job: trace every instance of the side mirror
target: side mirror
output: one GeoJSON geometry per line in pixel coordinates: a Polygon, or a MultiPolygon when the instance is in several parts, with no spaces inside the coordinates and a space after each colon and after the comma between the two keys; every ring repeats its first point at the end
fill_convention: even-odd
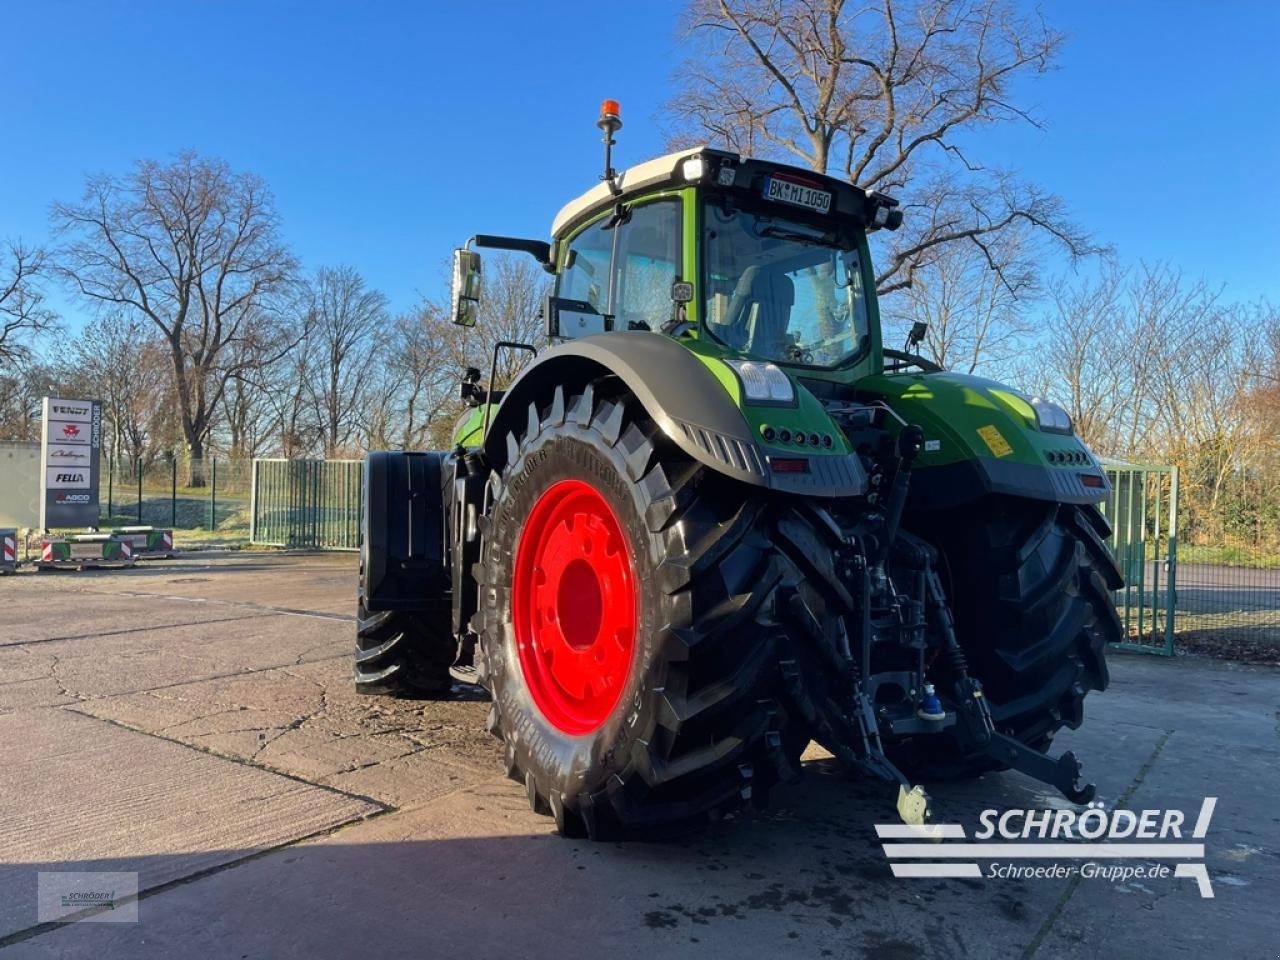
{"type": "Polygon", "coordinates": [[[611,318],[601,314],[589,302],[569,299],[548,295],[543,302],[543,316],[548,337],[555,337],[571,339],[608,331],[611,318]]]}
{"type": "Polygon", "coordinates": [[[481,259],[479,253],[463,248],[454,250],[453,271],[451,294],[451,315],[453,323],[471,328],[476,323],[482,284],[481,259]]]}

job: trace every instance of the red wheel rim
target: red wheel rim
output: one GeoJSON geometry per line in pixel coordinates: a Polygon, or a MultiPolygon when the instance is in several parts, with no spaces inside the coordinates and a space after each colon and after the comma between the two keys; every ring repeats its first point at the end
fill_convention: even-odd
{"type": "Polygon", "coordinates": [[[548,488],[534,505],[519,540],[515,554],[512,611],[520,665],[533,700],[551,724],[572,736],[588,733],[601,726],[618,703],[629,675],[635,644],[637,600],[635,578],[627,540],[618,519],[603,497],[588,482],[564,479],[548,488]]]}

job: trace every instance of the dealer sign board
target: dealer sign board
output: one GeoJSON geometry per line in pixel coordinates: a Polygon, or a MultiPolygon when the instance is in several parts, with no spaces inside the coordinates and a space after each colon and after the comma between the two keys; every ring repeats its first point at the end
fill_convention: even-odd
{"type": "Polygon", "coordinates": [[[47,397],[43,400],[41,528],[45,530],[64,527],[96,527],[99,523],[99,469],[101,438],[101,405],[98,401],[47,397]]]}

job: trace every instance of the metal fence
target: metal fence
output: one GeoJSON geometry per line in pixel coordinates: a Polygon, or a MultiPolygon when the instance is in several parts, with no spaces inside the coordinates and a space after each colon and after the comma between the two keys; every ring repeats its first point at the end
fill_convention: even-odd
{"type": "Polygon", "coordinates": [[[292,548],[354,550],[359,548],[361,506],[361,460],[253,460],[249,539],[254,543],[292,548]]]}
{"type": "Polygon", "coordinates": [[[251,461],[210,458],[199,460],[165,457],[149,462],[140,460],[106,461],[100,473],[101,525],[144,524],[187,531],[202,531],[212,540],[224,540],[230,543],[247,540],[251,491],[251,461]]]}
{"type": "Polygon", "coordinates": [[[1178,554],[1177,631],[1178,645],[1192,651],[1228,656],[1234,659],[1274,663],[1280,661],[1280,458],[1260,456],[1251,465],[1237,464],[1225,471],[1210,464],[1184,473],[1178,554]]]}
{"type": "Polygon", "coordinates": [[[1169,466],[1110,464],[1106,468],[1114,489],[1104,509],[1113,527],[1111,547],[1125,577],[1125,587],[1114,596],[1128,636],[1126,648],[1170,655],[1176,648],[1248,661],[1280,663],[1280,471],[1238,470],[1233,475],[1209,474],[1188,476],[1169,466]]]}
{"type": "Polygon", "coordinates": [[[1105,467],[1113,491],[1101,508],[1113,527],[1109,544],[1126,583],[1114,596],[1127,639],[1121,646],[1136,651],[1171,655],[1174,649],[1178,569],[1177,562],[1177,532],[1179,479],[1176,467],[1128,464],[1112,464],[1105,467]]]}

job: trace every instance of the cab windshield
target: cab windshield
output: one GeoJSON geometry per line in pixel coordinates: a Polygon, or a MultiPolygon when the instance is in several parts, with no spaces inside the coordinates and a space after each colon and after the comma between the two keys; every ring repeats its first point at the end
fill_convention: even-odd
{"type": "Polygon", "coordinates": [[[859,251],[853,238],[839,239],[834,230],[777,215],[776,211],[751,211],[710,203],[704,207],[703,246],[705,277],[704,325],[711,336],[725,345],[760,358],[791,364],[833,368],[862,350],[868,330],[866,299],[859,251]]]}

